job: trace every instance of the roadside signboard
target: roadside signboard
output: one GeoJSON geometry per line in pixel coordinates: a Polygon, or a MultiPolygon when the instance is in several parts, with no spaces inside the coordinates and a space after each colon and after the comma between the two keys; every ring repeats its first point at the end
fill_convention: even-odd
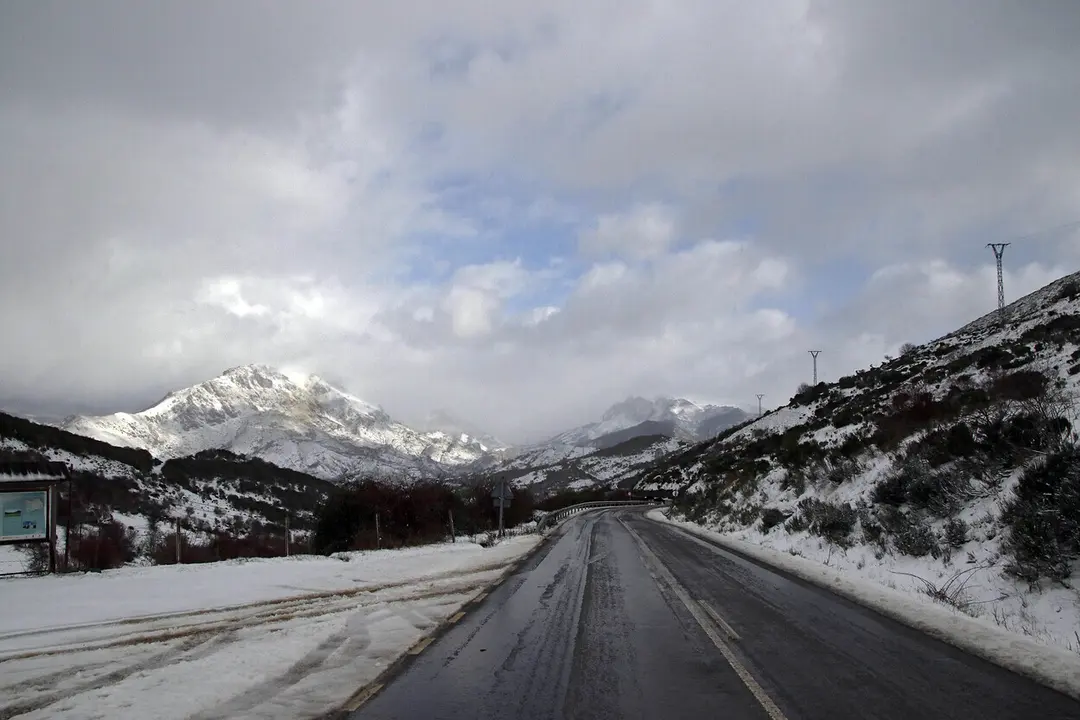
{"type": "Polygon", "coordinates": [[[500,508],[500,505],[505,508],[510,506],[513,493],[507,482],[501,481],[492,492],[493,505],[500,508]]]}
{"type": "Polygon", "coordinates": [[[45,540],[49,538],[48,490],[8,491],[0,491],[0,542],[27,541],[45,540]]]}

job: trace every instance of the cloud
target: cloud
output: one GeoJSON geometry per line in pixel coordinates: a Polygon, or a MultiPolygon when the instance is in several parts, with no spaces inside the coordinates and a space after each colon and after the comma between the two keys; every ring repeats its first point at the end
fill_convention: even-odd
{"type": "Polygon", "coordinates": [[[647,259],[664,253],[676,239],[676,224],[671,210],[662,204],[639,205],[626,214],[605,214],[600,216],[594,225],[583,232],[579,240],[579,245],[583,253],[593,256],[611,254],[624,255],[636,259],[647,259]]]}
{"type": "Polygon", "coordinates": [[[1071,0],[1049,2],[1036,14],[1005,0],[869,4],[855,0],[781,0],[777,2],[605,0],[447,4],[428,0],[372,5],[130,3],[106,0],[87,7],[43,1],[0,10],[0,327],[7,350],[0,357],[0,403],[30,412],[103,412],[144,407],[171,389],[209,377],[232,365],[260,361],[319,372],[407,420],[421,421],[433,407],[449,407],[503,437],[528,438],[583,422],[626,395],[666,393],[744,405],[783,402],[811,370],[806,350],[821,347],[821,377],[833,378],[892,353],[903,342],[929,340],[994,307],[994,266],[985,243],[1014,239],[1005,256],[1009,298],[1077,268],[1080,233],[1075,227],[1017,239],[1076,219],[1080,200],[1080,75],[1080,11],[1071,0]]]}

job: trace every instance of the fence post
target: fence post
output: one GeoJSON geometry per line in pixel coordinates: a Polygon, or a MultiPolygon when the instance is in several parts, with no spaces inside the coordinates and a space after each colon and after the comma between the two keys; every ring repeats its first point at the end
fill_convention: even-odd
{"type": "Polygon", "coordinates": [[[49,488],[49,560],[49,570],[50,574],[55,574],[56,570],[56,556],[57,524],[56,520],[57,516],[57,506],[59,498],[59,492],[56,484],[52,483],[49,488]]]}
{"type": "Polygon", "coordinates": [[[72,507],[72,497],[73,489],[71,476],[69,473],[68,481],[67,515],[65,525],[64,563],[64,571],[66,572],[70,570],[69,551],[71,543],[72,507]]]}
{"type": "Polygon", "coordinates": [[[379,514],[377,511],[375,515],[376,533],[376,537],[377,549],[381,549],[381,538],[380,523],[379,514]]]}
{"type": "Polygon", "coordinates": [[[181,564],[181,523],[180,518],[178,515],[175,519],[175,542],[176,564],[181,564]]]}
{"type": "Polygon", "coordinates": [[[451,535],[452,539],[452,543],[456,543],[456,536],[453,516],[452,509],[448,510],[450,527],[451,535]]]}

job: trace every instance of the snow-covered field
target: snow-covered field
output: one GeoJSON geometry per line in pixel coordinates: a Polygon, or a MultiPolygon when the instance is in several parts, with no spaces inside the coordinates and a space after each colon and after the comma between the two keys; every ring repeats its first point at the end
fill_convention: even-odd
{"type": "Polygon", "coordinates": [[[508,567],[539,543],[539,535],[514,537],[488,549],[466,542],[409,549],[350,553],[330,558],[310,556],[175,566],[131,567],[102,573],[0,580],[0,718],[132,718],[201,718],[312,718],[335,708],[481,590],[499,580],[508,567]]]}
{"type": "Polygon", "coordinates": [[[1080,605],[1075,591],[1019,594],[1025,600],[1011,603],[999,586],[1005,581],[992,569],[984,569],[966,585],[970,593],[987,601],[968,608],[966,613],[933,600],[923,591],[924,583],[900,573],[920,574],[940,587],[964,565],[947,572],[931,565],[932,561],[908,557],[892,558],[879,562],[863,548],[844,554],[815,539],[782,533],[773,538],[751,530],[721,533],[697,524],[668,517],[669,510],[651,510],[647,517],[689,530],[756,559],[824,587],[936,637],[1076,697],[1080,697],[1080,637],[1069,643],[1067,633],[1080,627],[1080,605]]]}

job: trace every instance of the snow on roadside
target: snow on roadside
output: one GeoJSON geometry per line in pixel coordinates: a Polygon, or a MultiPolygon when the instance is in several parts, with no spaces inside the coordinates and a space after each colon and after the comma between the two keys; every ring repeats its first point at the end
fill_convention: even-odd
{"type": "Polygon", "coordinates": [[[131,567],[101,573],[0,580],[5,609],[0,618],[0,717],[51,718],[240,718],[315,717],[336,707],[481,590],[491,584],[540,541],[538,535],[512,537],[490,548],[463,542],[400,550],[347,553],[330,558],[306,556],[177,566],[131,567]]]}
{"type": "MultiPolygon", "coordinates": [[[[1047,644],[1047,635],[1025,634],[1019,627],[1003,627],[987,616],[974,617],[936,602],[920,591],[921,585],[915,580],[905,585],[887,582],[889,568],[862,557],[841,563],[838,556],[823,547],[819,553],[806,553],[815,545],[788,535],[787,551],[752,541],[753,531],[745,531],[738,536],[707,529],[695,523],[669,518],[664,510],[651,510],[646,515],[651,519],[675,526],[818,585],[955,646],[1038,681],[1080,700],[1080,647],[1072,649],[1058,644],[1047,644]]],[[[1067,603],[1055,606],[1054,600],[1047,607],[1063,612],[1067,603]]],[[[1076,612],[1074,593],[1072,612],[1076,612]]]]}

